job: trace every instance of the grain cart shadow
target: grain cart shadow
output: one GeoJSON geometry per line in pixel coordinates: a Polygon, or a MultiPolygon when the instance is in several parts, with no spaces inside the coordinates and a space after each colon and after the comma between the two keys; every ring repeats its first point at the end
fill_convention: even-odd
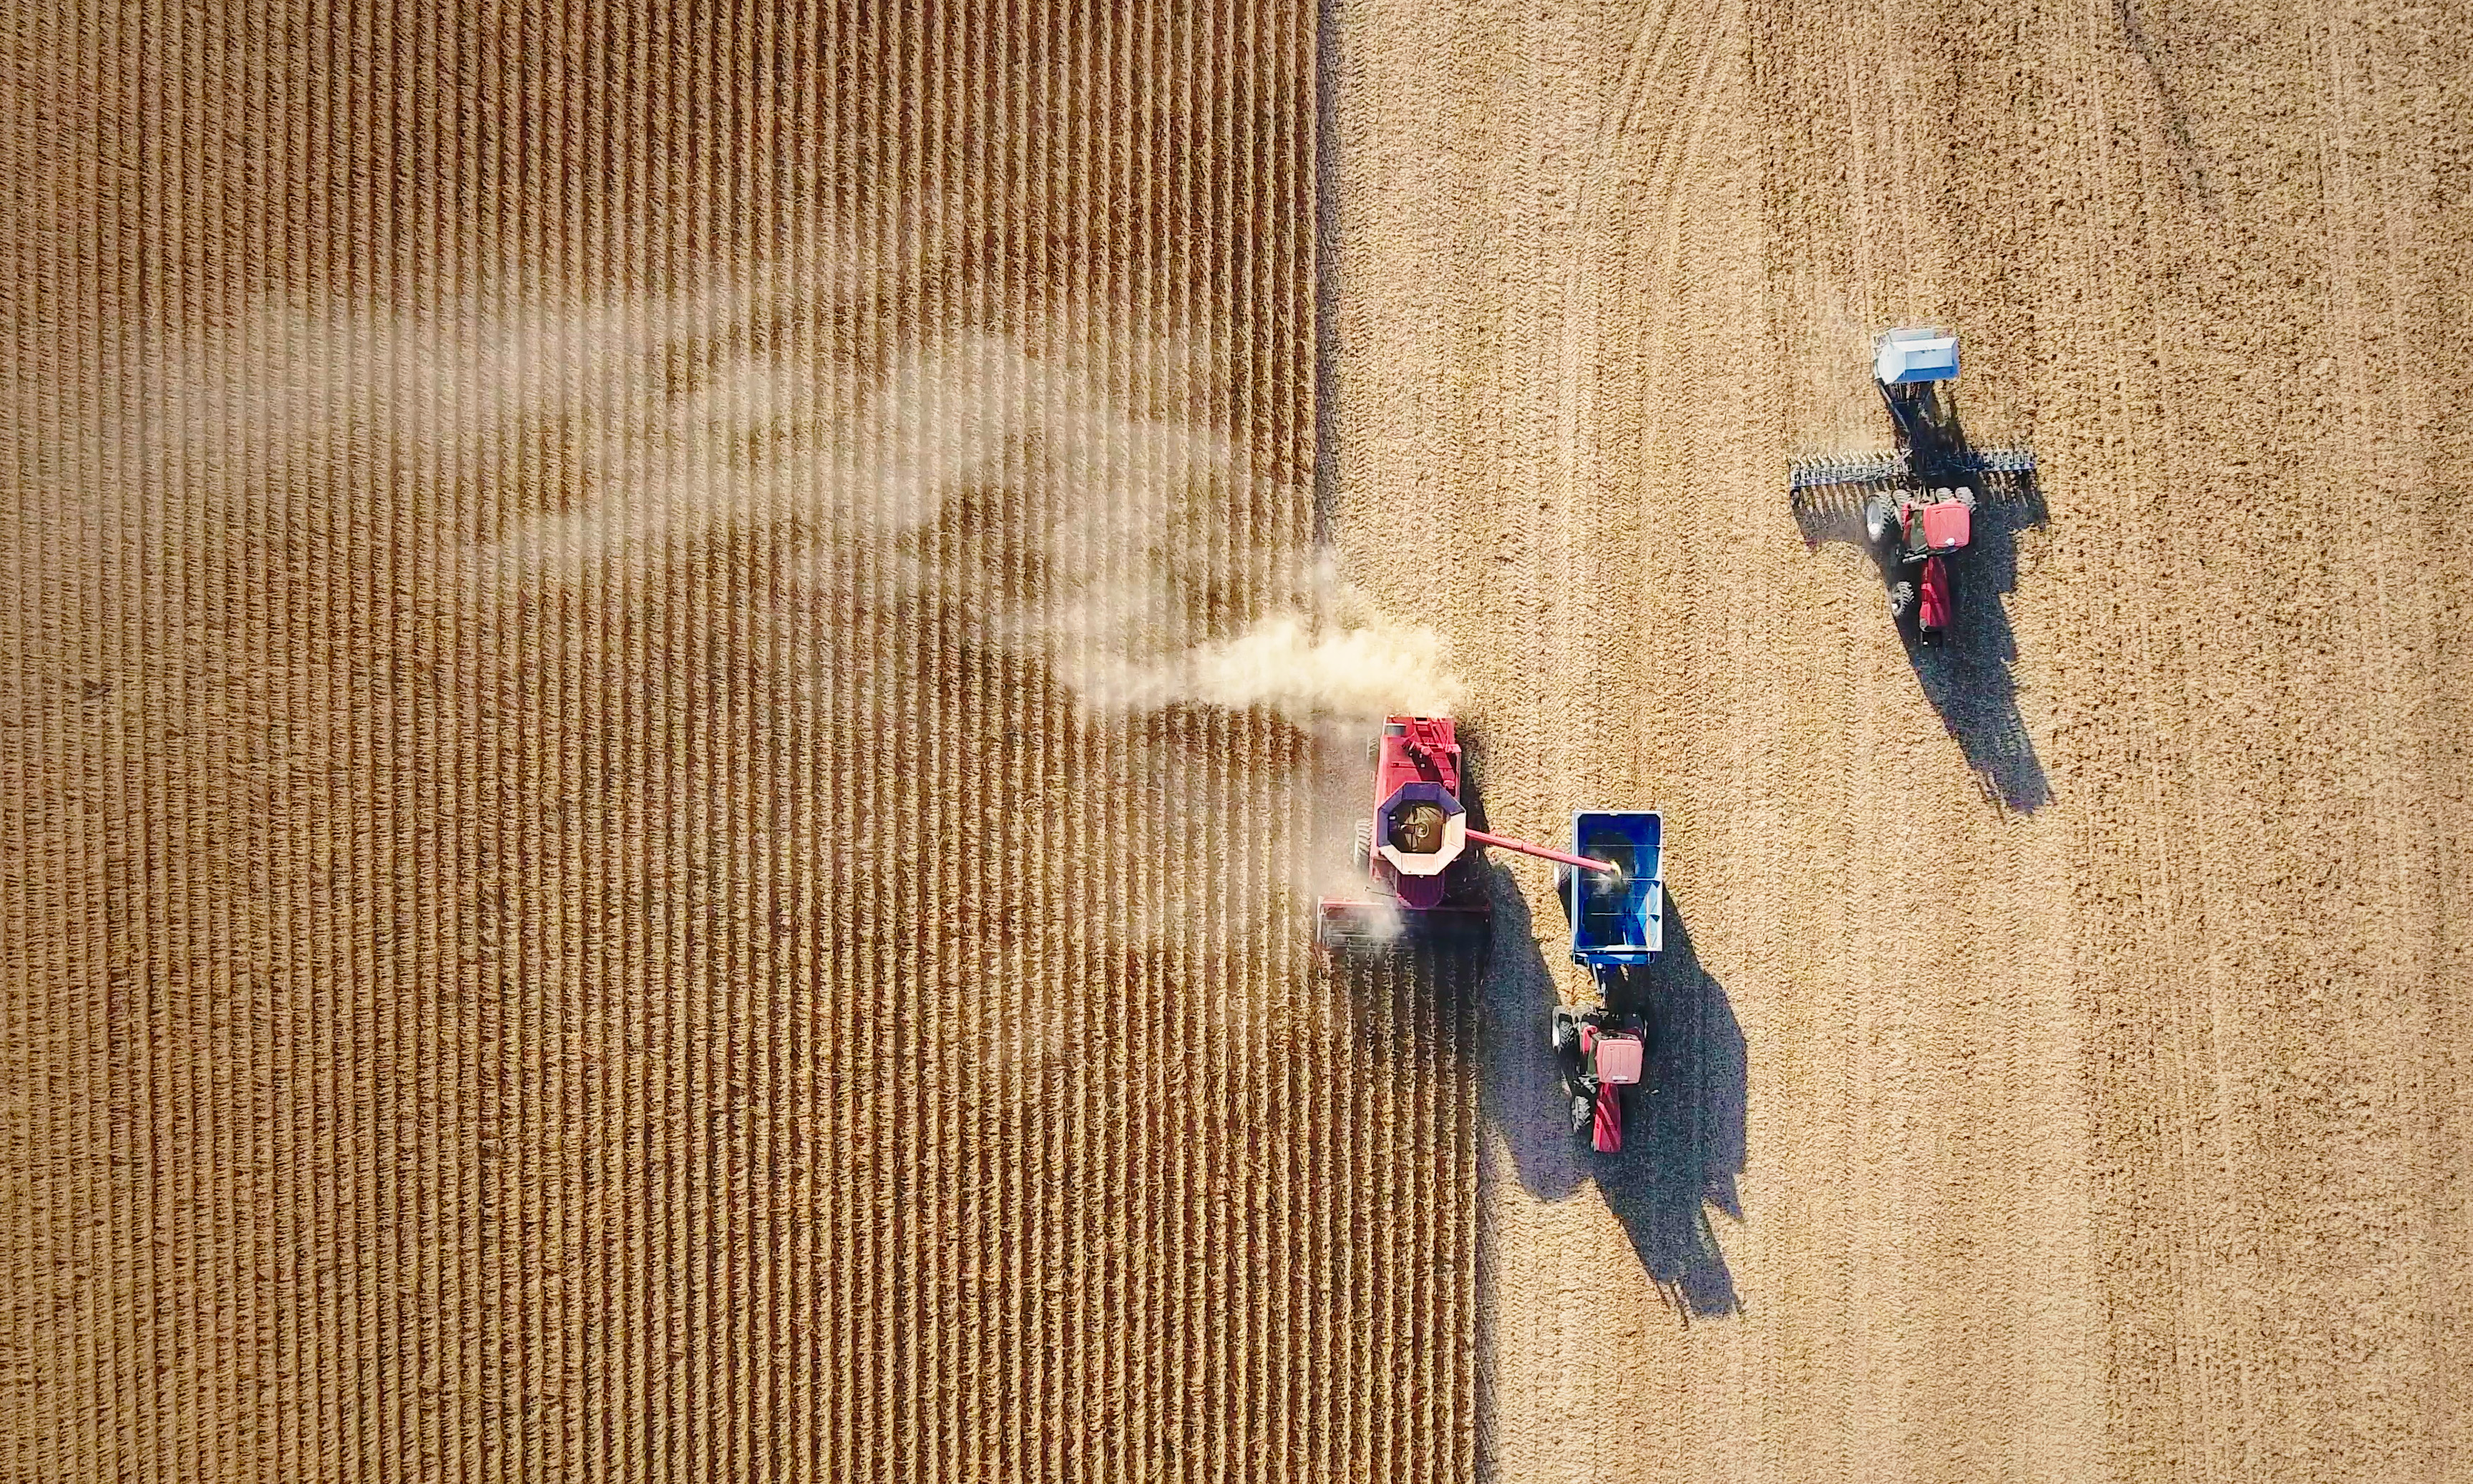
{"type": "MultiPolygon", "coordinates": [[[[1598,1156],[1573,1133],[1572,1102],[1560,1084],[1548,1041],[1556,986],[1536,942],[1526,901],[1505,871],[1492,866],[1493,946],[1477,987],[1478,1056],[1483,1109],[1511,1155],[1512,1175],[1536,1199],[1559,1203],[1592,1180],[1645,1272],[1684,1320],[1736,1313],[1741,1303],[1708,1212],[1712,1207],[1739,1223],[1742,1218],[1737,1182],[1746,1165],[1746,1043],[1724,989],[1701,963],[1669,898],[1664,949],[1652,967],[1627,974],[1616,991],[1624,1008],[1647,1017],[1652,1039],[1646,1092],[1634,1094],[1626,1111],[1624,1147],[1617,1156],[1598,1156]]],[[[1487,1168],[1490,1141],[1481,1144],[1480,1185],[1506,1173],[1487,1168]]]]}
{"type": "MultiPolygon", "coordinates": [[[[1919,682],[1989,798],[2014,811],[2030,812],[2051,801],[2050,784],[2021,713],[2014,667],[2019,656],[2006,604],[2019,576],[2019,532],[2045,526],[2049,513],[2031,473],[1986,482],[1983,502],[1975,514],[1970,547],[1951,564],[1957,591],[1957,622],[1939,645],[1923,645],[1902,628],[1901,636],[1919,682]]],[[[1794,515],[1809,548],[1838,541],[1859,546],[1871,556],[1885,593],[1894,577],[1890,564],[1863,534],[1862,501],[1869,488],[1854,486],[1802,491],[1794,497],[1794,515]]],[[[1884,610],[1881,622],[1895,622],[1884,610]]]]}

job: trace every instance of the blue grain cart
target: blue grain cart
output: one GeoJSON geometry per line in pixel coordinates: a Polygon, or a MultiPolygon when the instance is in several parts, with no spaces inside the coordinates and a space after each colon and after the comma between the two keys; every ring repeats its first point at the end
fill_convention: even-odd
{"type": "Polygon", "coordinates": [[[1552,1043],[1573,1105],[1573,1132],[1587,1131],[1593,1147],[1602,1155],[1621,1150],[1622,1089],[1643,1082],[1647,1049],[1646,1025],[1618,1000],[1626,971],[1645,967],[1663,947],[1664,893],[1661,816],[1653,811],[1580,811],[1573,816],[1573,852],[1614,867],[1611,871],[1565,869],[1558,877],[1572,932],[1571,958],[1590,970],[1599,1000],[1596,1008],[1558,1007],[1553,1014],[1552,1043]]]}

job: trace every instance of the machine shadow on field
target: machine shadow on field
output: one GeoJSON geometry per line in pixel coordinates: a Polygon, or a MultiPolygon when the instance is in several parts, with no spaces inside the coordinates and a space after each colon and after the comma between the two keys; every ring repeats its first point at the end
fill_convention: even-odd
{"type": "Polygon", "coordinates": [[[1966,561],[1957,565],[1957,620],[1942,644],[1927,647],[1906,637],[1907,653],[1924,690],[1990,795],[2012,810],[2029,813],[2051,801],[2049,782],[2022,716],[2013,668],[2019,656],[2005,599],[2014,591],[2018,573],[2018,532],[2045,525],[2048,512],[2030,479],[2019,491],[1987,500],[1977,512],[1966,561]]]}
{"type": "MultiPolygon", "coordinates": [[[[1746,1166],[1747,1059],[1744,1038],[1723,987],[1702,965],[1669,897],[1664,950],[1649,968],[1626,973],[1616,993],[1620,1007],[1645,1017],[1652,1039],[1645,1086],[1627,1101],[1622,1151],[1615,1156],[1597,1156],[1573,1129],[1572,1104],[1561,1084],[1549,1046],[1551,1013],[1559,998],[1554,979],[1537,946],[1527,902],[1507,872],[1491,865],[1489,890],[1494,908],[1493,946],[1477,990],[1482,1108],[1512,1156],[1512,1176],[1537,1200],[1560,1203],[1591,1180],[1625,1233],[1641,1266],[1684,1318],[1733,1314],[1741,1304],[1707,1210],[1712,1207],[1740,1223],[1742,1217],[1736,1182],[1746,1166]]],[[[1480,1185],[1500,1178],[1490,1139],[1480,1141],[1480,1185]]]]}
{"type": "MultiPolygon", "coordinates": [[[[1956,622],[1939,645],[1924,645],[1902,628],[1901,638],[1920,684],[1988,796],[2013,811],[2030,812],[2051,802],[2050,785],[2018,705],[2016,636],[2005,607],[2019,575],[2019,532],[2045,526],[2049,512],[2031,474],[1987,488],[1974,517],[1968,549],[1950,563],[1957,592],[1956,622]]],[[[1863,537],[1862,497],[1869,491],[1856,489],[1804,491],[1794,502],[1794,515],[1808,546],[1846,541],[1869,552],[1885,591],[1897,576],[1885,555],[1863,537]]]]}

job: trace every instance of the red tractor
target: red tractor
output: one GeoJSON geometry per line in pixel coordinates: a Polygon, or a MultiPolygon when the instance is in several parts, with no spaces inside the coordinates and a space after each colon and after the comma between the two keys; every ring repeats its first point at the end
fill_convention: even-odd
{"type": "Polygon", "coordinates": [[[1551,1041],[1563,1081],[1572,1100],[1573,1133],[1585,1133],[1597,1153],[1616,1155],[1622,1146],[1622,1089],[1645,1082],[1649,1040],[1646,1020],[1630,1011],[1645,1003],[1643,975],[1663,949],[1664,898],[1662,817],[1654,811],[1582,811],[1573,818],[1573,838],[1578,851],[1616,866],[1614,873],[1560,872],[1558,884],[1572,930],[1571,956],[1594,980],[1598,1003],[1593,1008],[1558,1006],[1552,1015],[1551,1041]]]}
{"type": "Polygon", "coordinates": [[[1889,605],[1893,618],[1912,624],[1919,642],[1937,643],[1951,628],[1956,618],[1956,595],[1947,559],[1969,544],[1977,497],[1971,487],[1901,491],[1873,494],[1864,504],[1865,534],[1880,552],[1889,578],[1889,605]]]}
{"type": "Polygon", "coordinates": [[[2035,458],[2028,447],[1980,448],[1970,445],[1957,419],[1952,386],[1959,370],[1958,336],[1942,328],[1915,327],[1887,330],[1875,340],[1873,380],[1892,421],[1898,447],[1890,453],[1796,459],[1789,466],[1789,491],[1809,541],[1836,538],[1837,513],[1851,510],[1859,490],[1865,536],[1882,562],[1893,615],[1925,644],[1940,642],[1957,622],[1956,586],[1948,559],[1970,544],[1979,491],[2032,481],[2035,458]]]}
{"type": "Polygon", "coordinates": [[[1601,1154],[1620,1154],[1622,1140],[1621,1089],[1644,1081],[1648,1038],[1645,1025],[1638,1017],[1622,1014],[1603,1005],[1592,1010],[1558,1005],[1553,1012],[1552,1045],[1566,1091],[1572,1098],[1572,1124],[1574,1135],[1587,1134],[1593,1149],[1601,1154]]]}

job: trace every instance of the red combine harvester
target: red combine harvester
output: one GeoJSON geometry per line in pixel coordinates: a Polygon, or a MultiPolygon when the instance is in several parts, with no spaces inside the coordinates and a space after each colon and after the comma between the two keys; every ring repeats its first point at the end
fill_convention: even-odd
{"type": "Polygon", "coordinates": [[[1642,1021],[1608,1003],[1622,968],[1646,963],[1661,945],[1663,890],[1659,817],[1652,812],[1588,812],[1574,816],[1574,844],[1589,852],[1568,851],[1470,828],[1461,797],[1461,749],[1451,718],[1388,717],[1375,747],[1374,814],[1357,823],[1355,853],[1368,889],[1365,897],[1319,902],[1316,941],[1327,951],[1386,946],[1410,936],[1483,928],[1490,920],[1490,906],[1468,847],[1490,845],[1565,866],[1562,886],[1573,922],[1573,959],[1592,969],[1601,999],[1595,1009],[1560,1008],[1554,1014],[1551,1041],[1595,1148],[1609,1155],[1621,1148],[1621,1089],[1643,1081],[1647,1041],[1642,1021]]]}
{"type": "Polygon", "coordinates": [[[1489,845],[1588,871],[1614,872],[1612,863],[1472,829],[1461,802],[1461,749],[1452,718],[1388,717],[1375,748],[1374,815],[1357,822],[1356,862],[1366,874],[1371,890],[1367,898],[1320,900],[1317,941],[1328,949],[1388,945],[1407,933],[1484,924],[1491,911],[1467,847],[1489,845]]]}

